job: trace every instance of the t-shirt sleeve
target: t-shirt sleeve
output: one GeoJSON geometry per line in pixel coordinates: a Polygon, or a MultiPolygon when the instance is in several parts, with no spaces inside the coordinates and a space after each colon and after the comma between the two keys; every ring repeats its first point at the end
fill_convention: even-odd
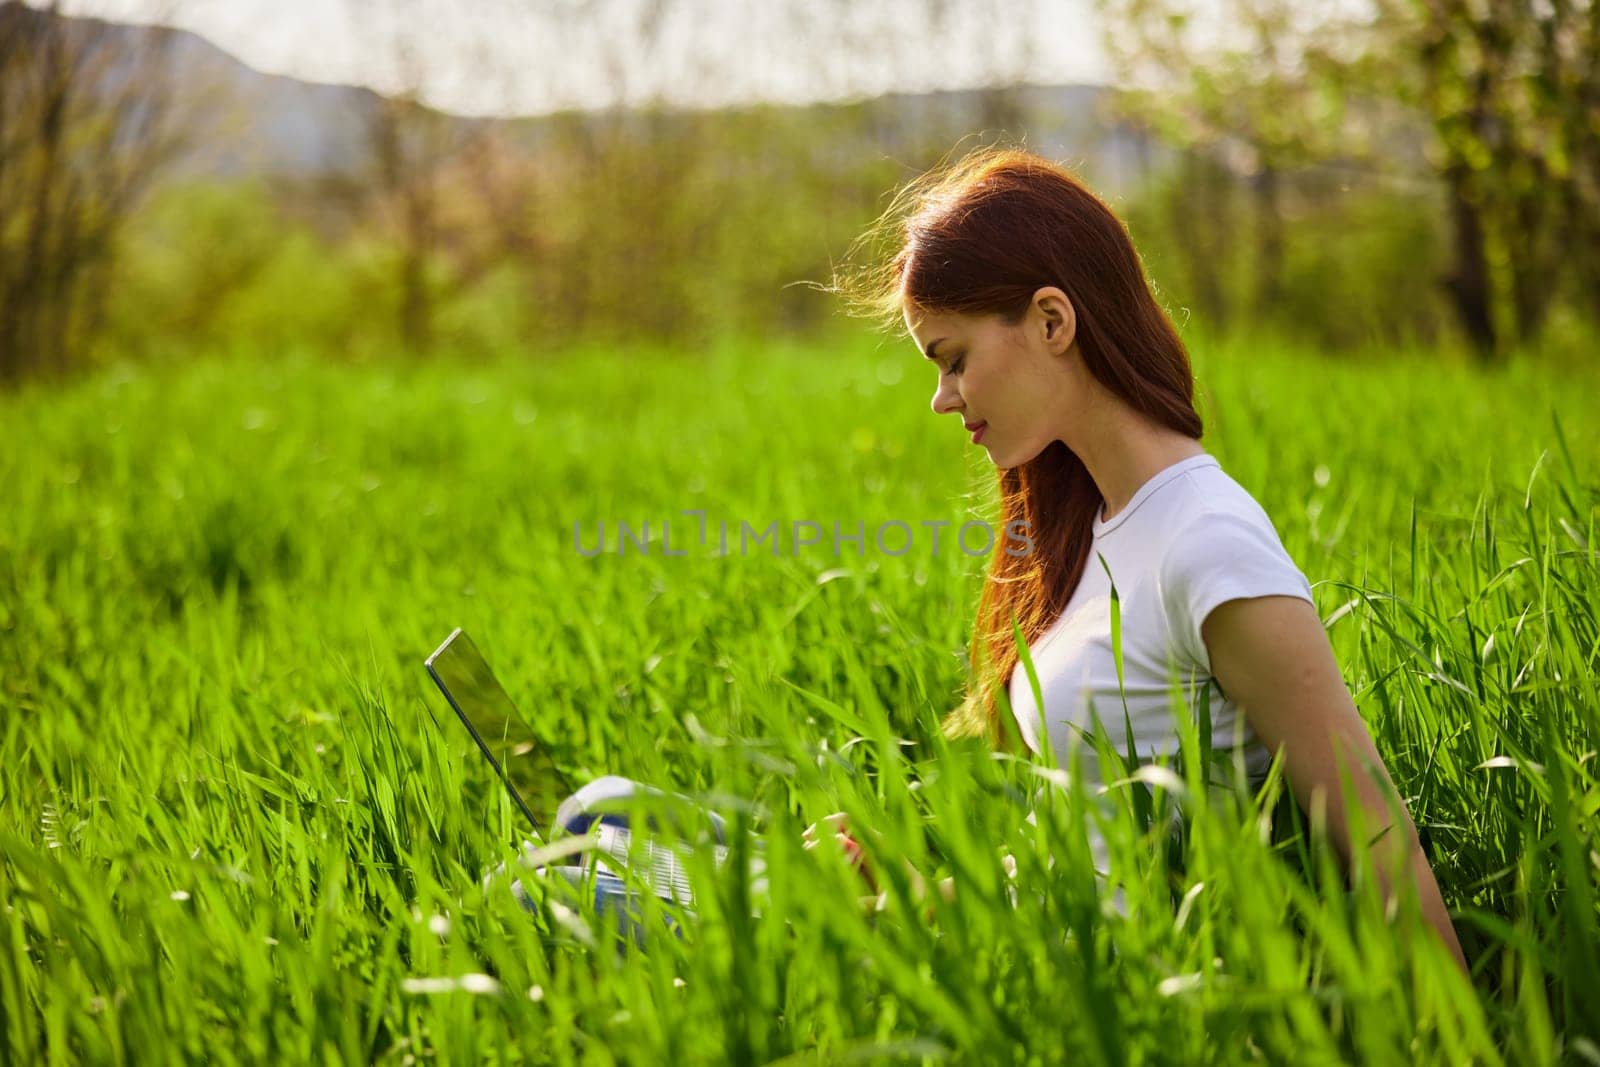
{"type": "Polygon", "coordinates": [[[1209,656],[1200,630],[1211,611],[1228,600],[1275,595],[1293,596],[1315,603],[1309,582],[1290,557],[1268,520],[1255,521],[1233,513],[1208,513],[1177,532],[1164,555],[1161,570],[1162,602],[1179,656],[1211,673],[1209,656]]]}

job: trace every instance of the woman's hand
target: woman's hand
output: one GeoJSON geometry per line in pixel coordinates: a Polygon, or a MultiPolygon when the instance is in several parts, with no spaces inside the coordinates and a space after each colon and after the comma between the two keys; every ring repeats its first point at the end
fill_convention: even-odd
{"type": "MultiPolygon", "coordinates": [[[[808,826],[803,832],[804,848],[809,851],[815,847],[826,833],[831,830],[851,865],[858,871],[869,889],[869,894],[858,899],[865,912],[882,911],[887,904],[887,895],[871,868],[862,845],[850,832],[846,813],[835,812],[808,826]]],[[[921,873],[906,859],[903,863],[911,888],[912,901],[922,903],[927,895],[927,884],[921,873]]],[[[947,900],[953,897],[953,886],[940,885],[947,900]]]]}
{"type": "Polygon", "coordinates": [[[803,848],[808,851],[816,847],[825,834],[831,831],[844,852],[848,861],[860,874],[874,897],[881,892],[876,879],[870,869],[862,845],[851,834],[847,828],[847,815],[842,812],[835,812],[806,827],[803,833],[803,848]]]}

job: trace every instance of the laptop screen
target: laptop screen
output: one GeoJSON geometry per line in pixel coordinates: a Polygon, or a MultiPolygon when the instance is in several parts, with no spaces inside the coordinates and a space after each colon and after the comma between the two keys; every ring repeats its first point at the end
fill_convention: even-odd
{"type": "Polygon", "coordinates": [[[573,791],[565,775],[561,772],[510,699],[469,637],[458,627],[426,661],[427,669],[480,748],[507,786],[515,802],[541,836],[549,837],[549,821],[561,800],[573,791]]]}

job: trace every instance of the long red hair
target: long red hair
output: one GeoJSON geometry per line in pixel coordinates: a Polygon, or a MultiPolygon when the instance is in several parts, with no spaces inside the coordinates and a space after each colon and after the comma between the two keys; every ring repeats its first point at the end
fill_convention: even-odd
{"type": "MultiPolygon", "coordinates": [[[[1076,342],[1088,370],[1102,386],[1154,422],[1199,440],[1203,427],[1193,402],[1193,373],[1184,344],[1156,299],[1126,228],[1109,207],[1063,167],[1022,149],[987,147],[933,168],[900,188],[890,207],[851,249],[889,247],[866,266],[837,272],[830,290],[845,295],[854,310],[899,329],[904,310],[1000,316],[1009,325],[1020,323],[1038,288],[1054,285],[1066,293],[1076,311],[1076,342]]],[[[1021,519],[1034,542],[1030,554],[1013,556],[997,548],[991,555],[969,650],[970,674],[965,698],[944,720],[948,737],[983,737],[996,746],[1004,744],[1000,697],[1019,661],[1012,620],[1030,644],[1061,614],[1084,574],[1102,496],[1080,458],[1057,440],[1028,463],[998,472],[1002,530],[1021,519]]]]}

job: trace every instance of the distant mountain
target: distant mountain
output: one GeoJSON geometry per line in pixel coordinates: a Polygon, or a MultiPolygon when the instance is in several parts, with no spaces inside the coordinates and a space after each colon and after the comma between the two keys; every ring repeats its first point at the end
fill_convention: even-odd
{"type": "MultiPolygon", "coordinates": [[[[82,32],[106,35],[109,54],[139,55],[158,33],[171,35],[167,45],[171,75],[187,99],[208,105],[198,109],[194,142],[174,168],[175,175],[313,177],[352,170],[365,159],[364,128],[381,97],[365,87],[317,83],[257,71],[201,36],[187,31],[72,17],[82,32]]],[[[896,131],[948,131],[951,144],[972,133],[1026,130],[1027,147],[1085,171],[1104,192],[1114,193],[1132,184],[1165,154],[1147,138],[1104,114],[1110,91],[1095,85],[1021,86],[1008,95],[977,89],[891,94],[865,102],[868,128],[881,136],[862,148],[880,151],[894,144],[896,131]]],[[[453,116],[460,124],[495,124],[517,131],[517,140],[537,143],[540,117],[487,119],[453,116]]],[[[0,1],[0,29],[18,20],[57,17],[11,0],[0,1]]],[[[829,108],[847,105],[820,103],[792,107],[829,108]]]]}
{"type": "MultiPolygon", "coordinates": [[[[198,34],[179,29],[119,23],[90,17],[60,16],[11,0],[0,0],[0,34],[13,34],[27,48],[30,36],[51,18],[63,21],[73,42],[92,43],[96,56],[118,58],[131,70],[141,56],[162,55],[182,106],[194,121],[192,143],[175,166],[176,174],[231,176],[250,174],[310,175],[349,168],[358,160],[364,120],[381,101],[377,93],[363,87],[315,83],[258,71],[198,34]]],[[[114,84],[120,72],[112,62],[107,80],[114,84]]]]}

